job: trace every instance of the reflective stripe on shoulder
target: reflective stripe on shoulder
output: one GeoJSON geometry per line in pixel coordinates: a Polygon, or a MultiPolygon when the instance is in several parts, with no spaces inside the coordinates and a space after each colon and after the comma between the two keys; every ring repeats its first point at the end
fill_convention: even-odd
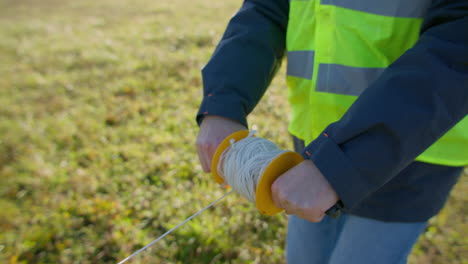
{"type": "Polygon", "coordinates": [[[321,4],[326,5],[331,5],[335,6],[378,15],[394,17],[409,18],[421,18],[425,16],[427,10],[431,4],[432,0],[378,0],[380,1],[372,0],[321,0],[321,4]]]}

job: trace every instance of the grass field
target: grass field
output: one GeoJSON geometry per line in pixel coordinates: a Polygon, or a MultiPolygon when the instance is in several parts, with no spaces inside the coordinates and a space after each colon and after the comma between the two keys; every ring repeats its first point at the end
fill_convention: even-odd
{"type": "MultiPolygon", "coordinates": [[[[201,96],[200,70],[209,58],[229,18],[242,1],[175,0],[169,1],[131,0],[41,0],[0,0],[0,263],[115,263],[152,240],[222,194],[222,190],[201,170],[194,146],[197,129],[194,119],[201,96]]],[[[142,254],[131,263],[284,263],[283,251],[286,219],[283,215],[264,217],[238,195],[231,195],[223,201],[142,254]]],[[[468,263],[468,216],[467,201],[468,182],[466,174],[457,185],[444,211],[433,219],[411,255],[409,263],[468,263]]],[[[284,69],[251,117],[249,122],[258,126],[261,135],[285,148],[292,148],[286,129],[288,107],[285,103],[284,69]]]]}

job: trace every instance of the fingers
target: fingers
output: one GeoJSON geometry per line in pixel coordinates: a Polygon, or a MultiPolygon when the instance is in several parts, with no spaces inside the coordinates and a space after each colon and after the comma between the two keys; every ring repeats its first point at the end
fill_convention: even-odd
{"type": "MultiPolygon", "coordinates": [[[[272,194],[272,199],[274,204],[279,208],[284,209],[285,213],[289,215],[293,214],[301,218],[311,222],[320,222],[323,218],[325,216],[325,212],[320,210],[320,206],[310,197],[315,197],[307,190],[302,191],[304,192],[299,193],[297,187],[291,186],[292,180],[288,177],[288,173],[281,175],[273,184],[271,188],[272,194]]],[[[297,175],[293,176],[297,178],[297,175]]]]}
{"type": "Polygon", "coordinates": [[[197,141],[197,148],[198,156],[204,172],[211,172],[211,167],[212,159],[216,150],[217,146],[214,146],[214,142],[205,142],[204,140],[201,140],[197,141]]]}
{"type": "Polygon", "coordinates": [[[228,136],[236,131],[247,129],[244,126],[236,121],[217,116],[206,116],[202,121],[196,143],[198,156],[204,172],[211,172],[211,167],[212,159],[217,148],[221,141],[228,136]]]}
{"type": "Polygon", "coordinates": [[[296,207],[294,203],[291,203],[288,199],[287,192],[286,194],[283,187],[282,189],[282,181],[279,177],[273,184],[271,188],[272,190],[272,199],[275,205],[279,208],[284,209],[285,213],[289,215],[299,213],[299,208],[296,207]]]}
{"type": "Polygon", "coordinates": [[[284,209],[285,214],[290,215],[295,215],[298,217],[311,222],[319,222],[324,218],[325,214],[320,214],[312,213],[306,209],[298,208],[294,206],[290,206],[286,205],[284,209]]]}
{"type": "Polygon", "coordinates": [[[280,186],[279,179],[277,179],[273,184],[271,187],[272,194],[272,198],[273,202],[277,208],[285,209],[281,203],[281,199],[282,200],[279,196],[280,196],[280,186]]]}
{"type": "Polygon", "coordinates": [[[206,152],[202,146],[198,146],[198,142],[197,145],[197,149],[198,155],[200,162],[201,165],[204,172],[210,172],[210,166],[208,166],[208,165],[205,152],[206,152]]]}
{"type": "Polygon", "coordinates": [[[295,215],[305,220],[315,223],[319,222],[324,218],[325,214],[309,214],[306,212],[299,212],[295,214],[295,215]]]}
{"type": "Polygon", "coordinates": [[[295,215],[298,217],[313,223],[319,222],[324,218],[325,214],[323,213],[319,213],[306,208],[300,208],[294,205],[291,205],[286,202],[283,201],[282,204],[286,204],[283,209],[284,209],[286,214],[289,215],[295,215]]]}

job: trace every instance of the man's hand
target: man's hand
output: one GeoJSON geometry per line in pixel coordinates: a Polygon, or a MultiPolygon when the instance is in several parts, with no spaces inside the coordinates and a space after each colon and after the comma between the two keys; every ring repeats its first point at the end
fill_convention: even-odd
{"type": "Polygon", "coordinates": [[[247,128],[238,122],[236,121],[218,116],[205,116],[200,126],[200,130],[197,139],[197,148],[198,154],[202,167],[205,172],[211,172],[211,162],[214,154],[219,144],[228,136],[237,131],[242,130],[246,130],[247,128]]]}
{"type": "Polygon", "coordinates": [[[272,184],[272,197],[276,206],[285,209],[286,214],[294,214],[299,217],[312,222],[320,222],[324,216],[326,211],[334,205],[339,199],[337,194],[319,170],[311,160],[306,160],[284,173],[272,184]]]}

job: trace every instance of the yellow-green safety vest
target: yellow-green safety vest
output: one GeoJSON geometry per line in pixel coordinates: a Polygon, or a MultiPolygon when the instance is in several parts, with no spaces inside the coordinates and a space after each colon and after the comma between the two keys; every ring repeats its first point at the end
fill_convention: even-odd
{"type": "MultiPolygon", "coordinates": [[[[288,65],[287,69],[288,99],[291,105],[291,118],[288,131],[308,143],[316,138],[329,124],[338,121],[361,93],[366,88],[393,62],[416,43],[425,13],[430,6],[431,0],[386,0],[382,1],[366,0],[291,0],[287,36],[287,51],[288,65]]],[[[417,158],[418,161],[451,166],[461,166],[468,165],[468,117],[467,116],[417,158]]]]}

